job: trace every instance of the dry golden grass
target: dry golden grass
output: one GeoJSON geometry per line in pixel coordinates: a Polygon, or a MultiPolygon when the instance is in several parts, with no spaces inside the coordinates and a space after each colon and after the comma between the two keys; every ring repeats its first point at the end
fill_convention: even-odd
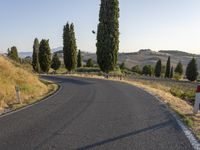
{"type": "Polygon", "coordinates": [[[48,87],[43,83],[39,81],[38,77],[30,72],[22,68],[21,65],[15,63],[2,56],[0,56],[0,107],[1,109],[13,104],[16,103],[16,99],[15,86],[17,85],[20,87],[21,91],[21,97],[23,102],[25,102],[29,100],[29,99],[33,99],[45,94],[46,93],[49,91],[48,87]]]}

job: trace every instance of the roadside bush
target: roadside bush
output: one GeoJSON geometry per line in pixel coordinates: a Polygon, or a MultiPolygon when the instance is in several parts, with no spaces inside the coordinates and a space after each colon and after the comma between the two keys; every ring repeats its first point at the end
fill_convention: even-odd
{"type": "Polygon", "coordinates": [[[86,65],[86,67],[93,67],[94,65],[94,63],[92,59],[88,59],[86,65]]]}
{"type": "Polygon", "coordinates": [[[187,126],[192,127],[193,126],[193,122],[189,117],[185,117],[184,119],[183,117],[183,121],[187,126]]]}
{"type": "Polygon", "coordinates": [[[173,87],[170,89],[170,93],[174,96],[178,97],[184,100],[190,101],[194,101],[195,97],[195,93],[196,93],[195,89],[184,89],[184,90],[180,87],[173,87]]]}
{"type": "Polygon", "coordinates": [[[142,72],[141,69],[139,65],[135,65],[137,66],[132,67],[132,72],[139,74],[143,73],[142,72]]]}
{"type": "Polygon", "coordinates": [[[148,76],[146,75],[152,76],[153,74],[153,67],[151,65],[147,65],[143,67],[142,74],[148,76]]]}
{"type": "Polygon", "coordinates": [[[100,69],[99,68],[89,67],[85,67],[83,68],[79,68],[75,71],[82,73],[95,73],[100,72],[100,69]]]}
{"type": "Polygon", "coordinates": [[[178,73],[175,73],[173,77],[175,80],[179,80],[182,79],[182,75],[178,73]]]}

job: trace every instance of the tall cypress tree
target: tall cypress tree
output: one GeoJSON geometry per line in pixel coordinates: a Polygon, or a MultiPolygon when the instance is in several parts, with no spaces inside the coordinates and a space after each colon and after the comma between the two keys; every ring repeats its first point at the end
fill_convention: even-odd
{"type": "Polygon", "coordinates": [[[166,66],[165,78],[170,78],[171,64],[171,60],[169,59],[171,59],[169,55],[166,66]]]}
{"type": "Polygon", "coordinates": [[[71,71],[76,69],[77,65],[77,48],[75,34],[74,30],[74,26],[72,23],[70,26],[68,22],[65,27],[64,25],[63,40],[63,46],[64,60],[65,66],[68,71],[71,71]]]}
{"type": "Polygon", "coordinates": [[[172,65],[170,73],[170,78],[173,78],[174,76],[174,69],[172,65]]]}
{"type": "Polygon", "coordinates": [[[156,77],[160,77],[161,75],[162,68],[162,64],[161,60],[158,60],[155,67],[155,75],[156,77]]]}
{"type": "Polygon", "coordinates": [[[114,70],[114,69],[117,64],[118,59],[119,39],[119,1],[117,0],[101,0],[101,3],[99,15],[99,22],[97,36],[97,45],[96,43],[97,49],[97,61],[99,65],[101,70],[108,73],[110,71],[114,70]]]}
{"type": "Polygon", "coordinates": [[[71,55],[72,59],[70,60],[72,60],[71,65],[71,70],[75,70],[77,66],[77,46],[76,41],[74,28],[74,24],[73,23],[70,25],[70,29],[71,41],[71,55]]]}
{"type": "Polygon", "coordinates": [[[19,59],[17,47],[13,46],[13,48],[12,46],[10,51],[8,48],[8,57],[13,60],[17,62],[20,62],[20,57],[19,59]]]}
{"type": "Polygon", "coordinates": [[[180,60],[175,69],[175,73],[177,73],[181,75],[183,75],[183,66],[181,62],[180,60]]]}
{"type": "Polygon", "coordinates": [[[78,68],[82,67],[82,57],[80,49],[78,52],[77,61],[77,67],[80,67],[78,68]]]}
{"type": "Polygon", "coordinates": [[[49,70],[51,65],[51,51],[49,45],[49,40],[44,40],[44,39],[40,42],[39,53],[39,59],[40,67],[43,72],[48,73],[49,70]]]}
{"type": "Polygon", "coordinates": [[[32,62],[32,66],[34,71],[36,72],[40,72],[39,56],[39,49],[40,45],[39,42],[37,38],[35,38],[33,47],[32,62]]]}
{"type": "Polygon", "coordinates": [[[186,70],[186,75],[187,79],[191,81],[195,81],[197,79],[198,73],[197,65],[196,60],[194,57],[189,63],[186,70]]]}
{"type": "Polygon", "coordinates": [[[66,69],[67,69],[70,53],[69,55],[70,47],[70,26],[68,22],[64,27],[63,32],[63,58],[64,56],[63,60],[64,58],[64,62],[66,69]]]}

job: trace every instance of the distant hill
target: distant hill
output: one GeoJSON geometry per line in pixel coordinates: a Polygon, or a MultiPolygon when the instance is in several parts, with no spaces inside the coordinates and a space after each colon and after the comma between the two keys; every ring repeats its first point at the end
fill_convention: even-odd
{"type": "MultiPolygon", "coordinates": [[[[19,57],[24,58],[30,56],[32,56],[32,52],[19,52],[19,57]]],[[[62,47],[59,47],[51,50],[53,53],[58,51],[62,50],[62,47]]]]}
{"type": "MultiPolygon", "coordinates": [[[[168,57],[171,56],[171,61],[173,66],[175,67],[178,62],[181,61],[183,64],[185,69],[188,63],[192,58],[193,57],[197,58],[198,68],[200,71],[200,55],[193,54],[181,51],[175,50],[161,50],[157,52],[149,49],[142,49],[137,52],[127,53],[119,53],[119,57],[118,62],[119,64],[123,62],[125,62],[125,64],[127,68],[131,68],[136,65],[140,65],[142,67],[147,64],[153,65],[154,66],[159,59],[161,59],[164,65],[166,62],[168,57]]],[[[97,61],[96,54],[94,53],[86,52],[82,52],[83,60],[85,62],[90,58],[92,58],[95,62],[97,61]]],[[[58,53],[61,59],[62,61],[63,59],[62,54],[63,56],[62,47],[59,47],[51,50],[53,51],[51,52],[58,53]]],[[[23,58],[26,56],[32,56],[32,53],[30,52],[20,53],[20,56],[23,56],[23,58]]]]}
{"type": "Polygon", "coordinates": [[[197,59],[198,67],[199,71],[200,69],[200,56],[188,53],[182,51],[170,50],[164,50],[157,52],[150,50],[141,50],[135,53],[123,53],[119,54],[119,63],[125,62],[125,65],[129,68],[130,68],[135,65],[139,65],[142,67],[147,64],[149,64],[155,66],[156,62],[160,59],[161,59],[163,64],[166,64],[166,62],[169,56],[171,57],[171,62],[174,67],[176,66],[179,61],[181,61],[184,67],[185,70],[186,68],[186,67],[190,60],[194,57],[197,59]]]}
{"type": "MultiPolygon", "coordinates": [[[[163,50],[158,52],[147,49],[147,50],[142,49],[141,51],[130,53],[119,53],[118,60],[119,65],[120,63],[124,62],[127,68],[131,68],[136,65],[140,65],[142,67],[145,65],[149,64],[153,66],[155,66],[156,62],[160,59],[161,59],[163,64],[165,65],[169,56],[171,56],[171,62],[174,67],[176,67],[177,63],[180,61],[181,61],[184,67],[185,70],[186,68],[186,67],[190,60],[194,57],[197,59],[198,67],[199,71],[200,69],[200,56],[180,51],[167,51],[163,50]]],[[[87,59],[92,58],[95,62],[96,60],[96,54],[94,53],[84,52],[82,53],[83,57],[83,60],[86,61],[87,59]]]]}
{"type": "Polygon", "coordinates": [[[173,55],[186,56],[200,56],[198,55],[189,53],[181,51],[175,50],[162,50],[158,51],[161,53],[165,53],[173,55]]]}
{"type": "Polygon", "coordinates": [[[19,52],[19,56],[20,58],[24,58],[30,56],[32,56],[32,52],[19,52]]]}

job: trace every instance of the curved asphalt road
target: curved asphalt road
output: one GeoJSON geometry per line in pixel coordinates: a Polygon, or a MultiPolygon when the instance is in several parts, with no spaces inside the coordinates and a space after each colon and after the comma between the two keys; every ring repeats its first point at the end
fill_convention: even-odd
{"type": "Polygon", "coordinates": [[[61,150],[69,150],[74,149],[83,150],[87,149],[118,150],[190,150],[192,148],[188,140],[174,119],[163,105],[158,102],[154,97],[143,91],[135,87],[126,84],[110,81],[91,79],[85,79],[73,77],[45,77],[51,80],[59,83],[62,87],[57,94],[33,106],[15,113],[6,116],[0,117],[0,150],[50,150],[54,149],[61,150]]]}

